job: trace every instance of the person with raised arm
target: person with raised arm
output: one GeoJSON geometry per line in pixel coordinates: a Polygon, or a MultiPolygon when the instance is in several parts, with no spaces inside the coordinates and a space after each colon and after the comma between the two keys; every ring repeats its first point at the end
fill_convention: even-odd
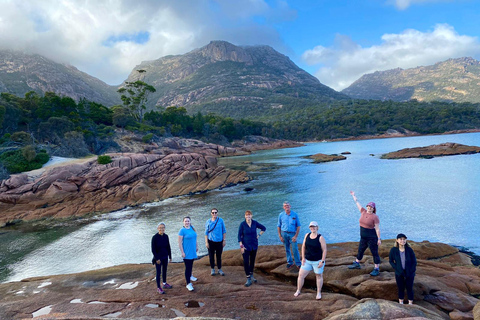
{"type": "Polygon", "coordinates": [[[362,207],[353,191],[350,192],[360,212],[360,217],[359,221],[360,227],[360,240],[356,260],[347,268],[352,269],[361,269],[360,262],[362,260],[365,250],[369,248],[373,257],[375,266],[373,270],[370,274],[372,276],[379,276],[379,267],[381,260],[378,251],[378,249],[381,244],[380,230],[379,223],[379,218],[376,213],[376,207],[374,202],[369,202],[366,207],[366,209],[362,207]]]}

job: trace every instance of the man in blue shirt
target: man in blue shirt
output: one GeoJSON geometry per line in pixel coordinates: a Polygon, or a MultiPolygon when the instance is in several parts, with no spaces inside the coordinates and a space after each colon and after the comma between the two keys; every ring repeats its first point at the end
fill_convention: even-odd
{"type": "Polygon", "coordinates": [[[226,230],[224,222],[222,218],[218,217],[218,210],[214,207],[211,211],[211,218],[206,221],[205,228],[205,244],[208,250],[211,268],[211,275],[214,276],[215,274],[215,255],[217,259],[218,274],[224,276],[225,274],[222,270],[222,262],[221,258],[224,247],[226,243],[226,230]]]}
{"type": "Polygon", "coordinates": [[[301,262],[297,243],[297,239],[300,229],[301,224],[298,215],[293,211],[291,211],[291,207],[289,203],[285,201],[283,205],[284,212],[280,213],[278,220],[277,228],[280,241],[284,244],[286,252],[287,262],[287,270],[294,266],[294,264],[291,253],[290,246],[292,244],[295,262],[298,269],[300,268],[301,262]]]}

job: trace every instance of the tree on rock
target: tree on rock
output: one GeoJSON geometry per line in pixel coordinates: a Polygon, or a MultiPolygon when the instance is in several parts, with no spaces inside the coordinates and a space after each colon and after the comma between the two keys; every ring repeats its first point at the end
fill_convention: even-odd
{"type": "MultiPolygon", "coordinates": [[[[145,105],[148,100],[148,95],[151,93],[156,92],[156,89],[152,86],[140,80],[130,82],[126,81],[124,86],[116,91],[121,94],[121,99],[124,105],[130,112],[130,113],[135,120],[139,121],[143,121],[143,117],[146,109],[146,105],[145,105]]],[[[145,70],[137,70],[140,74],[146,72],[145,70]]]]}

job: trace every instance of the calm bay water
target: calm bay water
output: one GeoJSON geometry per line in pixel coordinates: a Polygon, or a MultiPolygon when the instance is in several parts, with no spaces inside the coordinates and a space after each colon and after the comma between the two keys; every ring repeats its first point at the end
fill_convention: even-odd
{"type": "Polygon", "coordinates": [[[392,238],[401,231],[414,241],[429,240],[464,246],[480,255],[480,215],[478,207],[480,196],[480,154],[453,156],[429,159],[381,160],[380,154],[405,148],[452,142],[480,146],[480,133],[465,134],[320,143],[311,143],[304,147],[259,152],[248,156],[221,159],[221,164],[244,169],[251,163],[261,165],[248,173],[256,179],[246,184],[202,194],[175,198],[115,212],[86,220],[73,221],[42,227],[20,227],[0,229],[0,281],[17,281],[27,277],[78,272],[126,263],[147,263],[151,260],[150,241],[159,221],[166,223],[175,261],[181,261],[177,240],[178,231],[182,225],[182,216],[189,215],[200,236],[199,241],[200,254],[207,254],[203,238],[204,223],[210,216],[210,209],[215,206],[226,223],[227,233],[227,249],[237,249],[237,231],[245,210],[253,210],[254,218],[266,226],[268,230],[260,240],[261,245],[279,244],[276,227],[276,222],[284,200],[290,201],[293,210],[299,213],[302,224],[301,237],[308,231],[308,222],[316,220],[328,243],[359,240],[358,213],[349,191],[354,190],[361,204],[376,201],[383,239],[392,238]],[[345,161],[317,164],[301,157],[321,152],[329,154],[350,151],[345,161]],[[250,192],[243,191],[245,187],[255,188],[250,192]]]}

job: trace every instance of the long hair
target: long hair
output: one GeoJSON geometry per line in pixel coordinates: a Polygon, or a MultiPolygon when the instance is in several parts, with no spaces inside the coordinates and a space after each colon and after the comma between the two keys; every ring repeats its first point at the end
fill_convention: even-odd
{"type": "MultiPolygon", "coordinates": [[[[184,222],[184,220],[188,218],[191,222],[191,218],[189,216],[185,216],[182,221],[184,222]]],[[[195,230],[192,224],[189,226],[191,227],[194,232],[195,230]]]]}
{"type": "MultiPolygon", "coordinates": [[[[399,245],[397,241],[395,241],[395,245],[394,246],[398,248],[399,248],[399,245]]],[[[408,243],[409,242],[406,242],[405,247],[410,247],[408,243]]]]}

